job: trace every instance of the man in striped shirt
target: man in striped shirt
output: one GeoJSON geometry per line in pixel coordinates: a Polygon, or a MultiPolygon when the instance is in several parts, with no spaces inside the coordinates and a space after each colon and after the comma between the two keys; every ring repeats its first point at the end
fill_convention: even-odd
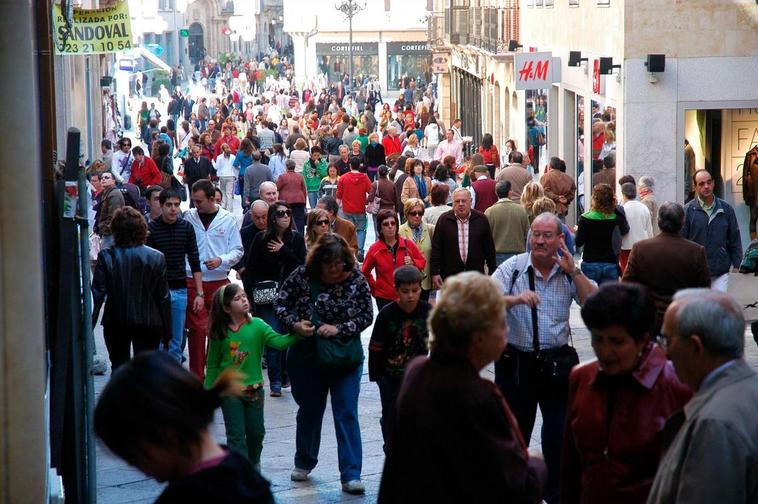
{"type": "MultiPolygon", "coordinates": [[[[172,317],[172,338],[167,350],[180,364],[183,359],[185,316],[188,302],[185,260],[189,263],[197,292],[202,293],[202,276],[196,237],[193,226],[180,216],[180,195],[175,189],[165,189],[160,192],[159,201],[161,208],[161,215],[149,222],[148,227],[150,232],[146,244],[164,254],[167,268],[167,278],[170,290],[172,317]]],[[[203,310],[203,297],[196,297],[193,302],[193,311],[203,310]]]]}

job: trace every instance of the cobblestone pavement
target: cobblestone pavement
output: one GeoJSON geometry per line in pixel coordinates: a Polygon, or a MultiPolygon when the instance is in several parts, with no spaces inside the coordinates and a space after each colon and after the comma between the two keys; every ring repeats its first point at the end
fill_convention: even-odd
{"type": "MultiPolygon", "coordinates": [[[[319,463],[307,483],[290,482],[289,474],[293,466],[296,405],[288,388],[284,390],[281,398],[266,397],[265,408],[266,433],[262,458],[262,474],[270,481],[277,503],[298,504],[342,502],[375,503],[381,476],[384,458],[379,420],[381,408],[377,385],[368,381],[368,367],[364,366],[359,402],[359,418],[361,426],[363,450],[363,464],[362,479],[366,486],[366,496],[351,496],[341,492],[337,459],[336,442],[330,406],[328,404],[324,419],[319,463]]],[[[97,487],[98,503],[105,504],[154,502],[164,487],[126,464],[99,445],[97,452],[97,487]]],[[[570,320],[574,342],[582,362],[593,359],[588,332],[581,320],[578,307],[573,305],[570,320]]],[[[758,370],[758,348],[747,330],[746,335],[746,359],[758,370]]],[[[225,433],[221,413],[218,409],[211,431],[219,442],[225,442],[225,433]]],[[[96,333],[96,342],[100,356],[107,357],[100,326],[96,333]]],[[[539,436],[541,421],[539,414],[530,445],[539,449],[539,436]]],[[[109,374],[94,377],[97,396],[109,378],[109,374]]],[[[483,377],[494,380],[494,365],[481,372],[483,377]]],[[[368,343],[371,327],[362,334],[364,349],[368,343]]],[[[374,243],[373,233],[370,229],[366,244],[374,243]]]]}

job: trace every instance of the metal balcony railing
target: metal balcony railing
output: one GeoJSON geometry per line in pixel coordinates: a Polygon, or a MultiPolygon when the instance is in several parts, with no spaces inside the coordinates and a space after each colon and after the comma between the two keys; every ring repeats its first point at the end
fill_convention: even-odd
{"type": "Polygon", "coordinates": [[[469,7],[455,6],[447,8],[441,13],[434,13],[431,21],[430,38],[433,46],[440,41],[455,45],[469,45],[494,54],[506,53],[509,40],[519,40],[519,10],[517,2],[513,2],[510,6],[501,8],[483,7],[469,7]]]}

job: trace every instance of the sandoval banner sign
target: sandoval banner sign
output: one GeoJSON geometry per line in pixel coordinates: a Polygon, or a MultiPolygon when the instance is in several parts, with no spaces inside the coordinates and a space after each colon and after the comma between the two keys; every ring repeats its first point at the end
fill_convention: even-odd
{"type": "Polygon", "coordinates": [[[132,49],[132,37],[129,13],[128,2],[124,0],[116,3],[113,7],[92,10],[74,9],[73,24],[68,27],[59,4],[54,4],[53,9],[53,25],[56,54],[63,55],[78,55],[111,53],[132,49]]]}

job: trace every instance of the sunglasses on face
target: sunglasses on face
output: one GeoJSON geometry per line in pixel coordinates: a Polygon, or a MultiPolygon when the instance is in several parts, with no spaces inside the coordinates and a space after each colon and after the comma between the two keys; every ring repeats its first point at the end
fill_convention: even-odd
{"type": "Polygon", "coordinates": [[[329,220],[327,219],[323,219],[325,220],[318,220],[314,223],[317,225],[327,225],[329,224],[329,220]]]}
{"type": "Polygon", "coordinates": [[[292,213],[290,210],[277,210],[275,213],[277,218],[289,217],[293,214],[292,213]]]}
{"type": "Polygon", "coordinates": [[[424,211],[422,210],[420,211],[413,211],[409,212],[409,216],[419,217],[424,215],[424,211]]]}
{"type": "Polygon", "coordinates": [[[381,226],[384,227],[395,227],[396,225],[394,221],[390,220],[388,221],[386,221],[382,222],[381,226]]]}

